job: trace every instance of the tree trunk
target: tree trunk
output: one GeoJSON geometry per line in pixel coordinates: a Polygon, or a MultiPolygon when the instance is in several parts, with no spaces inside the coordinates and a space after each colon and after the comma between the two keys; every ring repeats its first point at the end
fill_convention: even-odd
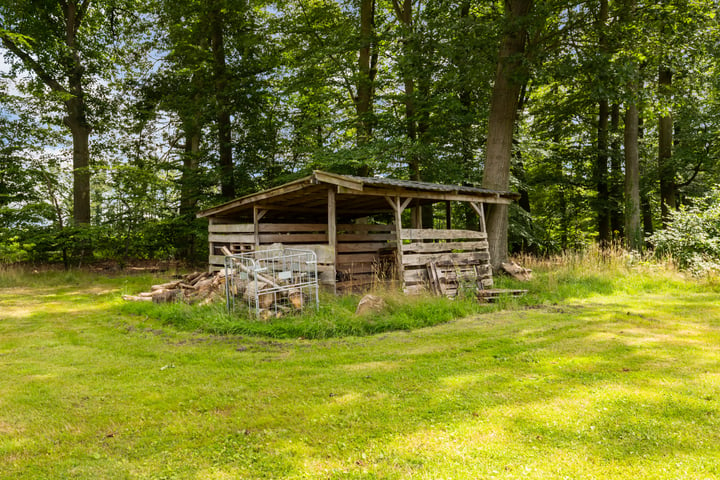
{"type": "Polygon", "coordinates": [[[90,166],[89,137],[92,129],[87,122],[85,96],[83,85],[83,75],[84,71],[77,45],[76,35],[81,15],[75,2],[67,2],[63,7],[65,22],[65,42],[70,51],[72,60],[68,67],[67,73],[69,90],[72,96],[65,101],[67,115],[63,120],[72,133],[73,143],[73,218],[75,225],[89,225],[91,220],[90,195],[90,166]]]}
{"type": "Polygon", "coordinates": [[[196,207],[199,196],[199,188],[197,176],[198,172],[200,149],[200,143],[201,137],[198,129],[187,129],[185,133],[185,144],[183,158],[182,157],[183,165],[180,181],[180,208],[179,212],[181,216],[188,216],[189,218],[196,213],[196,207]]]}
{"type": "Polygon", "coordinates": [[[221,191],[221,196],[228,200],[235,198],[234,168],[232,150],[230,101],[227,89],[227,72],[224,42],[224,22],[220,6],[216,2],[210,12],[211,32],[211,46],[213,57],[213,63],[216,103],[216,119],[218,131],[218,145],[221,191]]]}
{"type": "MultiPolygon", "coordinates": [[[[673,127],[672,116],[668,113],[667,115],[660,115],[658,123],[658,140],[659,144],[658,161],[658,168],[660,184],[661,216],[663,226],[666,226],[669,216],[669,211],[677,208],[676,201],[676,185],[675,178],[676,174],[672,159],[673,127]]],[[[658,89],[661,96],[669,99],[672,82],[672,71],[667,67],[660,67],[658,77],[658,89]]]]}
{"type": "Polygon", "coordinates": [[[612,104],[610,118],[610,131],[612,132],[611,153],[611,173],[609,179],[609,185],[611,204],[610,216],[611,228],[614,240],[616,240],[624,237],[624,218],[623,214],[624,194],[623,178],[624,174],[623,169],[622,153],[620,137],[620,106],[617,102],[612,104]]]}
{"type": "Polygon", "coordinates": [[[91,220],[90,197],[90,167],[89,138],[91,129],[84,120],[84,105],[80,105],[76,108],[68,107],[68,114],[65,119],[65,123],[69,128],[71,132],[73,141],[73,220],[75,225],[89,225],[91,220]]]}
{"type": "Polygon", "coordinates": [[[624,142],[625,154],[625,227],[627,247],[634,250],[641,250],[643,246],[643,237],[640,220],[640,199],[639,176],[638,119],[638,105],[632,104],[627,107],[625,118],[624,142]]]}
{"type": "Polygon", "coordinates": [[[357,116],[357,142],[359,146],[368,142],[372,135],[372,129],[373,123],[371,119],[374,87],[374,81],[376,70],[377,54],[373,48],[375,5],[375,0],[361,0],[360,9],[360,45],[358,61],[358,77],[357,94],[355,103],[357,116]]]}
{"type": "Polygon", "coordinates": [[[608,101],[604,99],[599,102],[599,112],[597,132],[597,153],[594,171],[594,181],[597,193],[595,208],[597,216],[598,234],[598,241],[601,247],[607,247],[611,240],[610,203],[610,199],[608,183],[608,122],[609,108],[608,101]]]}
{"type": "MultiPolygon", "coordinates": [[[[525,51],[527,31],[521,20],[529,14],[533,0],[505,0],[507,29],[502,40],[491,99],[485,164],[482,187],[489,189],[507,191],[509,187],[509,177],[512,149],[512,141],[519,97],[524,77],[527,73],[522,61],[525,51]]],[[[508,206],[492,204],[488,208],[486,224],[492,265],[496,268],[507,259],[508,249],[508,206]]]]}

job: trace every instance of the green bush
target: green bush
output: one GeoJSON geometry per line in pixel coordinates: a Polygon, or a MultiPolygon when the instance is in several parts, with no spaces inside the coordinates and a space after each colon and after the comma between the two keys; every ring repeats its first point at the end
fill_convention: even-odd
{"type": "Polygon", "coordinates": [[[720,270],[720,187],[716,187],[706,196],[698,200],[691,206],[683,206],[678,210],[670,213],[671,217],[667,227],[650,236],[648,240],[654,247],[656,257],[670,257],[677,263],[679,268],[689,271],[697,275],[701,275],[720,270]]]}

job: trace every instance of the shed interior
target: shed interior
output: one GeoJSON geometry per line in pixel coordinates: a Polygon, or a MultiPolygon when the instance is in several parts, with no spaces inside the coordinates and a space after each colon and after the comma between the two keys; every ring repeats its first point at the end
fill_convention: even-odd
{"type": "Polygon", "coordinates": [[[235,253],[248,252],[282,244],[289,247],[311,249],[317,254],[320,284],[339,292],[368,289],[378,282],[397,281],[406,292],[416,292],[426,289],[453,296],[465,281],[472,281],[485,288],[492,286],[487,237],[484,226],[485,204],[509,204],[517,195],[510,192],[501,192],[467,186],[446,185],[375,177],[361,177],[314,171],[311,175],[277,187],[240,198],[198,213],[198,217],[209,218],[209,263],[211,271],[221,269],[224,264],[223,246],[235,253]],[[451,202],[466,202],[478,216],[478,230],[452,229],[451,202]],[[420,206],[445,204],[445,228],[437,229],[434,224],[423,227],[420,206]],[[403,225],[402,212],[411,209],[409,225],[403,225]]]}

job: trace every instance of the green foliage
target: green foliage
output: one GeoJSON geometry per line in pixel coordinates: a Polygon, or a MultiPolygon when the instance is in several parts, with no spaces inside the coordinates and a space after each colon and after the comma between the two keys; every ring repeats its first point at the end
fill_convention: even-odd
{"type": "Polygon", "coordinates": [[[699,275],[720,271],[720,189],[717,187],[705,196],[697,200],[691,205],[682,205],[679,210],[671,212],[669,221],[666,227],[650,236],[648,240],[655,248],[655,256],[660,257],[669,256],[682,268],[699,275]]]}

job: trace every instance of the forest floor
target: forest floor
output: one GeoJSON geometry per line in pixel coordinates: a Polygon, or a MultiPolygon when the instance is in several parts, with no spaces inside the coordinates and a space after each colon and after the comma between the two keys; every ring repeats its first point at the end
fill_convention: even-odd
{"type": "MultiPolygon", "coordinates": [[[[90,273],[2,273],[0,287],[0,478],[149,478],[422,478],[426,479],[505,478],[720,478],[720,290],[716,284],[645,270],[607,278],[597,293],[582,289],[558,302],[542,302],[471,316],[427,328],[365,336],[314,340],[288,340],[182,331],[147,317],[122,312],[120,295],[158,281],[149,275],[109,277],[90,273]]],[[[540,282],[552,289],[558,278],[536,270],[540,282]]],[[[562,285],[586,282],[567,274],[562,285]]]]}

